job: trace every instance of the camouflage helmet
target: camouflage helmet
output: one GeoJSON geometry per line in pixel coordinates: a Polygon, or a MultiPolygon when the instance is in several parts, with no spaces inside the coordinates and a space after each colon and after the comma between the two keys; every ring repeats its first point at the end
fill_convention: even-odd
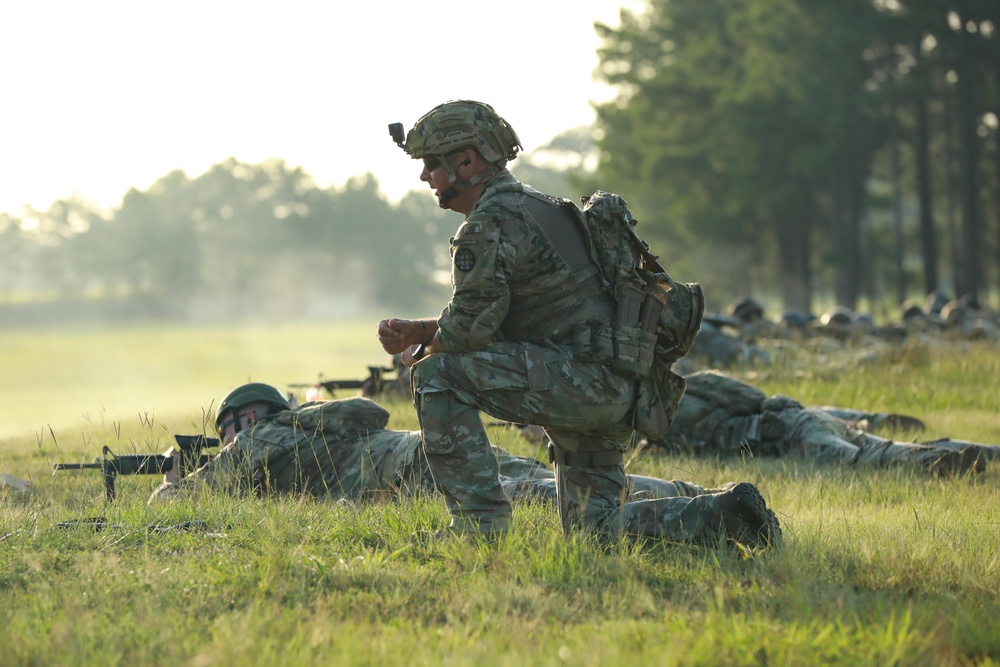
{"type": "Polygon", "coordinates": [[[222,415],[229,410],[237,410],[241,407],[256,402],[262,402],[269,405],[269,412],[291,409],[291,405],[282,393],[273,386],[262,383],[249,383],[232,390],[220,403],[216,416],[216,426],[220,423],[222,415]]]}
{"type": "Polygon", "coordinates": [[[402,142],[400,136],[394,134],[398,144],[414,159],[420,159],[426,156],[444,156],[464,148],[475,148],[487,162],[503,167],[523,149],[513,128],[487,104],[468,100],[452,100],[437,106],[418,120],[402,142]]]}
{"type": "Polygon", "coordinates": [[[729,308],[729,314],[744,322],[750,323],[762,319],[764,314],[764,309],[758,302],[751,297],[743,297],[734,301],[729,308]]]}
{"type": "Polygon", "coordinates": [[[821,315],[820,321],[823,326],[828,326],[832,327],[836,326],[845,327],[850,325],[853,320],[853,311],[845,306],[834,306],[821,315]]]}

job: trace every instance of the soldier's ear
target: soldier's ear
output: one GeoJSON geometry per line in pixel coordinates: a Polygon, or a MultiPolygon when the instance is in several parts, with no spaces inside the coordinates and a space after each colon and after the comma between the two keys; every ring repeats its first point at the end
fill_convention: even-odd
{"type": "Polygon", "coordinates": [[[462,150],[459,161],[455,167],[469,166],[473,164],[478,156],[477,152],[474,149],[469,148],[462,150]]]}

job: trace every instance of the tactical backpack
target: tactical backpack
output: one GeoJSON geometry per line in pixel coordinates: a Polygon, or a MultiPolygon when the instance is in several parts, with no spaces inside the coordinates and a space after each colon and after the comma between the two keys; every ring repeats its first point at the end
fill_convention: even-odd
{"type": "Polygon", "coordinates": [[[604,285],[615,297],[617,304],[616,320],[613,324],[613,368],[622,375],[639,381],[639,394],[634,421],[636,430],[652,438],[661,437],[667,430],[685,389],[685,380],[671,371],[671,364],[688,352],[700,328],[705,306],[703,290],[698,283],[678,283],[666,273],[649,250],[649,245],[635,231],[637,221],[622,196],[598,190],[593,195],[581,197],[582,210],[566,199],[562,206],[580,221],[589,239],[592,257],[598,267],[604,285]]]}

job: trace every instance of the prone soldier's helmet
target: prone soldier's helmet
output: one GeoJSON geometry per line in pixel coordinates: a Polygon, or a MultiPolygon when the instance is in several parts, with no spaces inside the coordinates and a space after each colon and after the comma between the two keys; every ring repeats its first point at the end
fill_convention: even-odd
{"type": "Polygon", "coordinates": [[[762,306],[755,300],[751,297],[744,297],[738,299],[731,304],[729,308],[730,315],[746,323],[751,323],[763,319],[764,311],[762,306]]]}
{"type": "Polygon", "coordinates": [[[907,299],[901,306],[901,317],[904,322],[913,321],[919,321],[924,319],[925,313],[920,303],[913,299],[907,299]]]}
{"type": "Polygon", "coordinates": [[[273,414],[285,410],[291,409],[291,405],[285,396],[273,386],[262,383],[249,383],[232,390],[220,403],[216,416],[216,425],[218,426],[224,414],[231,410],[235,411],[244,406],[257,402],[263,402],[269,406],[268,414],[273,414]]]}
{"type": "Polygon", "coordinates": [[[835,306],[824,312],[820,319],[821,324],[826,327],[848,327],[852,322],[852,311],[848,308],[844,306],[835,306]]]}
{"type": "Polygon", "coordinates": [[[792,310],[786,310],[779,316],[775,318],[776,322],[798,332],[805,332],[809,326],[816,318],[813,314],[792,310]]]}

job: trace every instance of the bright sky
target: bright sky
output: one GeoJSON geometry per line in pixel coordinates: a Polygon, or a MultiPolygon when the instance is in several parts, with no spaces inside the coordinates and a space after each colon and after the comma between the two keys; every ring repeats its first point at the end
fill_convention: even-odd
{"type": "Polygon", "coordinates": [[[118,206],[130,186],[143,190],[174,168],[194,177],[229,157],[253,164],[274,157],[304,168],[320,186],[341,185],[350,177],[371,171],[392,200],[418,185],[418,169],[389,138],[387,124],[398,120],[408,128],[427,110],[448,99],[474,99],[490,103],[517,130],[526,151],[539,147],[564,130],[593,121],[592,101],[606,101],[611,93],[593,80],[598,42],[593,21],[617,25],[620,6],[637,7],[631,0],[510,0],[422,3],[399,0],[283,0],[277,3],[254,0],[28,0],[0,5],[0,211],[20,215],[25,203],[45,211],[54,200],[75,194],[105,207],[118,206]]]}

